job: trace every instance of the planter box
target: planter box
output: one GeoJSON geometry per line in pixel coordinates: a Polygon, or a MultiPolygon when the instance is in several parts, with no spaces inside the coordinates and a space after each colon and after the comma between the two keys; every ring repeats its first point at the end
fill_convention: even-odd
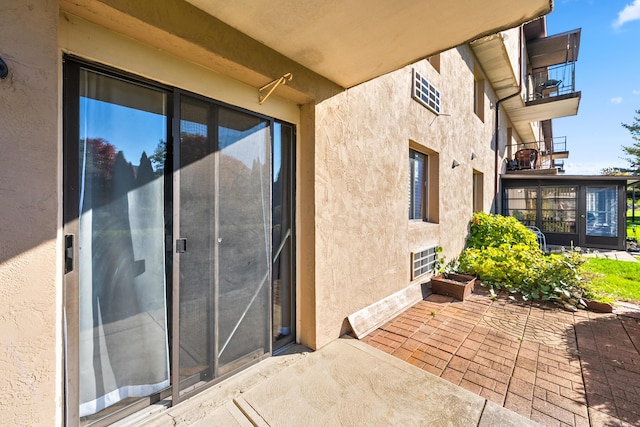
{"type": "Polygon", "coordinates": [[[433,293],[443,295],[450,296],[459,300],[463,300],[470,295],[473,291],[476,279],[474,276],[451,273],[447,274],[441,274],[431,278],[431,288],[433,293]]]}

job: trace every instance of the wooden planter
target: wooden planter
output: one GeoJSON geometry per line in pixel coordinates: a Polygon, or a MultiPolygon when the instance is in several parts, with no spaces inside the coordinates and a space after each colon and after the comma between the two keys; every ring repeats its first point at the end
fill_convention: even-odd
{"type": "Polygon", "coordinates": [[[463,300],[470,295],[473,291],[476,278],[472,276],[453,273],[446,274],[441,274],[431,278],[431,288],[433,293],[443,295],[450,296],[459,300],[463,300]]]}

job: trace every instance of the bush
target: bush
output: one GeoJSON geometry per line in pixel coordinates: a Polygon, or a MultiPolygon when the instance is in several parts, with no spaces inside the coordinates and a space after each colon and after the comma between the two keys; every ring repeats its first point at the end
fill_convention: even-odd
{"type": "Polygon", "coordinates": [[[520,293],[524,300],[537,299],[560,301],[565,307],[578,305],[583,291],[578,268],[583,262],[582,256],[575,252],[565,252],[553,255],[545,255],[540,249],[535,234],[529,230],[514,218],[482,213],[475,213],[470,223],[470,230],[465,249],[459,258],[459,270],[475,275],[495,294],[495,290],[505,289],[512,293],[520,293]]]}
{"type": "Polygon", "coordinates": [[[514,217],[498,215],[487,214],[483,212],[476,212],[473,217],[470,223],[470,230],[466,245],[467,248],[471,248],[482,249],[491,246],[499,246],[503,244],[511,245],[518,244],[524,245],[534,249],[539,249],[537,238],[533,232],[528,229],[514,217]]]}

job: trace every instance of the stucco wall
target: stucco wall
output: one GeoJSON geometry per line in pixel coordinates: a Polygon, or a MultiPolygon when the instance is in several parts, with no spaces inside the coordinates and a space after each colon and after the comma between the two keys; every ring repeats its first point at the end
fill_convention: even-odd
{"type": "Polygon", "coordinates": [[[410,282],[410,252],[433,245],[442,245],[447,259],[456,257],[463,248],[468,222],[472,214],[472,178],[474,169],[484,175],[483,208],[488,211],[493,203],[494,155],[493,151],[495,116],[493,106],[496,101],[487,83],[484,122],[473,112],[473,80],[474,58],[467,46],[441,53],[441,74],[434,70],[426,60],[351,89],[317,105],[315,151],[316,274],[317,347],[320,347],[339,336],[346,316],[408,286],[410,282]],[[407,219],[408,154],[410,142],[439,154],[439,223],[414,222],[407,219]],[[411,98],[412,70],[413,66],[441,91],[442,115],[437,116],[411,98]],[[461,164],[455,169],[451,167],[454,158],[461,164]],[[472,151],[477,157],[471,160],[472,151]]]}
{"type": "Polygon", "coordinates": [[[60,364],[58,344],[60,303],[56,241],[58,218],[58,109],[57,2],[53,0],[26,2],[19,0],[4,0],[0,9],[0,55],[9,66],[9,76],[0,82],[0,121],[2,153],[0,157],[0,290],[0,408],[0,423],[7,425],[48,425],[60,423],[60,364]]]}

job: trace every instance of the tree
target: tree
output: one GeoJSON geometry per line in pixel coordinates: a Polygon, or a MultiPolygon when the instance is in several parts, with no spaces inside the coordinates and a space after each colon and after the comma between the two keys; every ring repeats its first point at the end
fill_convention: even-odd
{"type": "Polygon", "coordinates": [[[640,110],[636,110],[634,120],[632,124],[628,124],[622,123],[622,126],[630,132],[633,140],[635,141],[633,145],[629,146],[622,146],[622,150],[627,156],[623,159],[630,163],[631,169],[636,175],[640,175],[640,110]]]}
{"type": "Polygon", "coordinates": [[[611,176],[622,176],[633,175],[633,170],[626,168],[612,167],[609,167],[601,169],[600,174],[600,175],[611,176]]]}

